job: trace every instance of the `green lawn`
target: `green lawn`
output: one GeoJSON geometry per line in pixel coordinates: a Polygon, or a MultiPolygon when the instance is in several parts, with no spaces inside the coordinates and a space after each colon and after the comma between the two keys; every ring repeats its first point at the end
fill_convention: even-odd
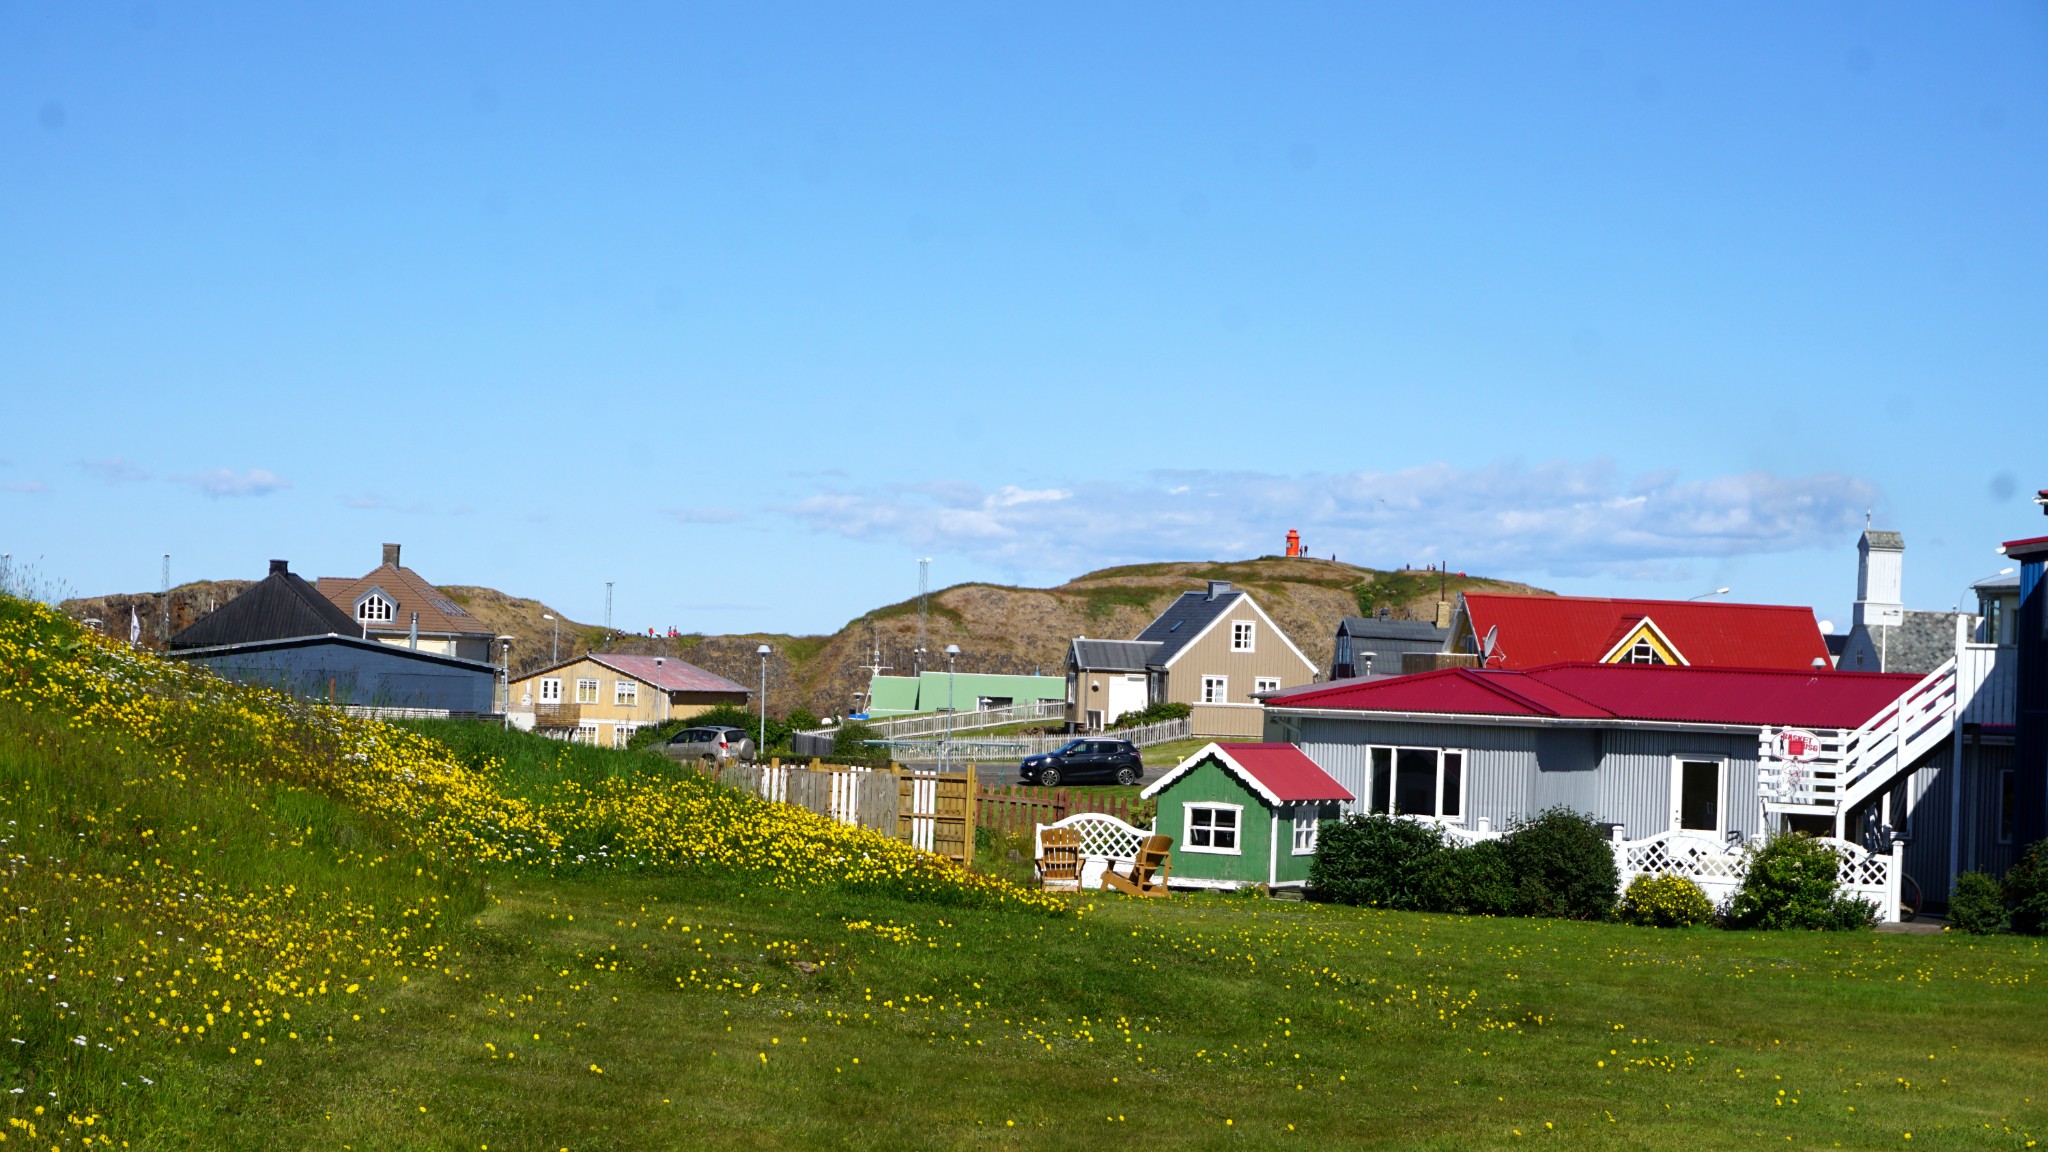
{"type": "Polygon", "coordinates": [[[1217,896],[1140,902],[1100,897],[1078,921],[747,889],[669,878],[512,885],[470,924],[445,973],[413,978],[371,1017],[335,1026],[333,1043],[283,1050],[260,1091],[224,1070],[205,1089],[214,1106],[185,1115],[187,1146],[269,1148],[1087,1148],[1106,1140],[1183,1148],[1376,1146],[1406,1148],[1500,1147],[1541,1139],[1572,1147],[2023,1147],[2048,1127],[2048,957],[2037,940],[1851,935],[1758,935],[1411,915],[1217,896]]]}

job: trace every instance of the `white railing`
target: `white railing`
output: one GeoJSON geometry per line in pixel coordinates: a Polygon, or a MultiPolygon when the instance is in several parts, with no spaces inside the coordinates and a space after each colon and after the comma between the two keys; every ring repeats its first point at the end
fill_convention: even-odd
{"type": "Polygon", "coordinates": [[[1102,813],[1085,812],[1074,814],[1053,823],[1036,825],[1034,835],[1034,860],[1044,860],[1043,834],[1049,829],[1070,828],[1078,830],[1081,837],[1079,853],[1082,863],[1080,885],[1083,891],[1099,889],[1103,872],[1126,870],[1134,864],[1139,847],[1155,833],[1150,829],[1143,829],[1102,813]]]}
{"type": "MultiPolygon", "coordinates": [[[[956,712],[951,715],[950,730],[957,731],[1048,719],[1064,719],[1066,705],[1063,701],[1050,700],[992,708],[956,712]]],[[[877,738],[887,739],[926,736],[945,732],[949,729],[948,714],[941,712],[890,720],[851,721],[866,725],[877,738]]],[[[808,731],[807,735],[831,736],[837,729],[828,728],[808,731]]]]}
{"type": "Polygon", "coordinates": [[[1825,730],[1812,734],[1820,738],[1819,754],[1804,763],[1777,760],[1778,728],[1763,728],[1759,735],[1759,793],[1767,812],[1801,808],[1829,811],[1838,817],[1887,788],[1924,755],[1946,742],[1953,731],[1958,705],[1958,661],[1952,658],[1923,678],[1855,731],[1825,730]]]}
{"type": "Polygon", "coordinates": [[[1965,642],[1958,647],[1958,693],[1964,702],[1961,720],[1965,723],[1996,725],[2013,725],[2016,717],[2016,673],[2017,651],[2015,647],[1965,642]]]}

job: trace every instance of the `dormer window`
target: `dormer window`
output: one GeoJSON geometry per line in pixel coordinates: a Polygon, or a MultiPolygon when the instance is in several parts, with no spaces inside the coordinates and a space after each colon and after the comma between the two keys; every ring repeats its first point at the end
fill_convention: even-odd
{"type": "Polygon", "coordinates": [[[394,621],[396,613],[395,603],[382,594],[380,590],[373,590],[362,597],[356,604],[355,617],[359,622],[368,623],[394,621]]]}
{"type": "Polygon", "coordinates": [[[1636,664],[1660,665],[1665,661],[1646,637],[1637,641],[1628,652],[1622,662],[1636,664]]]}

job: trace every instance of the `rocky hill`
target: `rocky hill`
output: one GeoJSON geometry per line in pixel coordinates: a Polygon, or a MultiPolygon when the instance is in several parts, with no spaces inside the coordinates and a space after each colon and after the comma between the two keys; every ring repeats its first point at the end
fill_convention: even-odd
{"type": "MultiPolygon", "coordinates": [[[[1426,570],[1379,571],[1320,559],[1269,557],[1245,561],[1156,563],[1101,569],[1052,588],[1023,588],[972,582],[935,591],[928,597],[926,650],[932,654],[958,643],[963,671],[1061,674],[1067,642],[1076,636],[1125,639],[1136,635],[1174,596],[1222,579],[1248,591],[1310,659],[1327,668],[1339,618],[1387,607],[1396,618],[1429,619],[1439,596],[1470,590],[1542,592],[1526,585],[1426,570]]],[[[892,673],[909,674],[916,664],[918,605],[915,599],[871,610],[827,637],[767,633],[670,637],[616,636],[607,643],[604,628],[562,618],[559,645],[562,659],[593,649],[675,656],[750,686],[760,680],[759,644],[770,644],[769,703],[773,712],[800,706],[820,715],[844,714],[868,677],[865,667],[878,656],[892,673]]],[[[544,615],[563,616],[545,604],[484,587],[448,585],[442,589],[494,633],[514,636],[514,672],[530,671],[549,662],[556,634],[544,615]]],[[[103,618],[110,633],[124,634],[131,605],[144,623],[144,643],[155,647],[162,602],[156,593],[74,599],[61,605],[72,616],[103,618]]],[[[182,585],[171,592],[173,632],[248,586],[245,580],[182,585]]]]}

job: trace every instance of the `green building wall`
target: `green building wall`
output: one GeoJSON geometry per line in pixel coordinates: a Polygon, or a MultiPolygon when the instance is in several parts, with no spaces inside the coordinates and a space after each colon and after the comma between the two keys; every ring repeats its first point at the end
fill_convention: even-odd
{"type": "Polygon", "coordinates": [[[1173,838],[1171,881],[1199,881],[1211,886],[1288,885],[1306,885],[1313,856],[1293,854],[1293,821],[1297,810],[1315,812],[1320,819],[1337,819],[1340,806],[1334,802],[1273,807],[1211,756],[1158,795],[1157,831],[1173,838]],[[1240,851],[1238,856],[1186,850],[1186,804],[1227,803],[1240,806],[1240,851]]]}

